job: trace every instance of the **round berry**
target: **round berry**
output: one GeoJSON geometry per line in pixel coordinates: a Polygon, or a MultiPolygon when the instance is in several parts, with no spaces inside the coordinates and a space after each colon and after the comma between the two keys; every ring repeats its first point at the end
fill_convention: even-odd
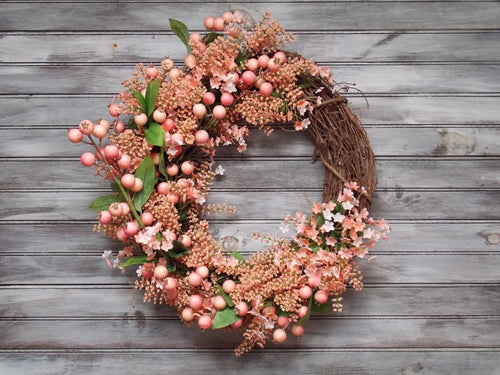
{"type": "Polygon", "coordinates": [[[260,55],[258,59],[258,66],[262,68],[267,68],[270,58],[266,55],[260,55]]]}
{"type": "Polygon", "coordinates": [[[157,187],[157,192],[160,194],[167,194],[169,191],[169,187],[168,183],[164,182],[160,182],[157,187]]]}
{"type": "Polygon", "coordinates": [[[258,60],[254,58],[252,58],[247,60],[246,67],[248,70],[253,71],[257,70],[258,66],[258,60]]]}
{"type": "Polygon", "coordinates": [[[298,318],[302,318],[307,314],[308,310],[308,307],[306,306],[301,306],[298,311],[297,314],[300,317],[298,318]]]}
{"type": "Polygon", "coordinates": [[[268,63],[268,67],[269,71],[273,72],[277,72],[280,68],[280,63],[278,59],[272,58],[274,59],[270,59],[268,63]]]}
{"type": "Polygon", "coordinates": [[[154,275],[156,279],[162,280],[166,278],[168,274],[168,271],[166,267],[162,265],[159,265],[155,267],[154,271],[154,275]]]}
{"type": "Polygon", "coordinates": [[[199,266],[198,268],[197,266],[196,273],[197,273],[204,279],[209,276],[209,271],[208,267],[204,266],[199,266]]]}
{"type": "Polygon", "coordinates": [[[131,163],[131,158],[130,156],[126,154],[122,154],[120,158],[117,163],[118,163],[118,166],[123,169],[127,169],[130,167],[131,163]]]}
{"type": "Polygon", "coordinates": [[[179,170],[179,168],[177,164],[169,164],[166,168],[166,173],[170,176],[172,177],[178,174],[179,170]]]}
{"type": "Polygon", "coordinates": [[[233,22],[234,18],[234,16],[232,12],[230,11],[225,11],[222,15],[222,17],[226,23],[229,23],[233,22]]]}
{"type": "Polygon", "coordinates": [[[257,78],[255,74],[251,71],[247,70],[248,71],[243,72],[241,78],[244,84],[248,86],[250,86],[255,82],[257,78]]]}
{"type": "Polygon", "coordinates": [[[162,59],[161,65],[162,69],[167,72],[174,68],[174,63],[172,59],[168,58],[167,58],[163,60],[162,59]]]}
{"type": "Polygon", "coordinates": [[[184,174],[189,175],[191,175],[194,171],[194,164],[188,161],[186,161],[181,164],[181,170],[184,174]]]}
{"type": "Polygon", "coordinates": [[[208,132],[204,130],[198,130],[195,134],[195,138],[196,144],[201,145],[206,143],[209,139],[210,138],[208,132]]]}
{"type": "Polygon", "coordinates": [[[299,294],[300,298],[305,299],[309,299],[312,295],[313,292],[312,289],[308,286],[307,285],[302,287],[299,290],[299,294]]]}
{"type": "Polygon", "coordinates": [[[236,288],[236,283],[232,280],[225,280],[222,286],[223,291],[227,293],[233,293],[236,288]]]}
{"type": "Polygon", "coordinates": [[[225,27],[225,22],[223,18],[222,17],[218,17],[216,18],[215,18],[213,26],[216,31],[224,31],[225,27]]]}
{"type": "Polygon", "coordinates": [[[190,54],[186,56],[184,60],[185,66],[190,69],[194,68],[196,65],[197,61],[195,56],[191,54],[190,54]]]}
{"type": "Polygon", "coordinates": [[[81,142],[83,138],[83,134],[79,129],[73,128],[68,131],[68,136],[69,140],[73,143],[77,143],[81,142]]]}
{"type": "Polygon", "coordinates": [[[120,202],[120,203],[122,207],[122,212],[121,216],[125,216],[129,214],[130,213],[130,209],[129,205],[125,202],[120,202]]]}
{"type": "Polygon", "coordinates": [[[165,121],[167,116],[165,111],[161,108],[157,108],[153,113],[153,120],[160,124],[164,122],[162,121],[165,121]]]}
{"type": "Polygon", "coordinates": [[[191,322],[194,318],[194,314],[192,309],[188,307],[189,308],[184,308],[181,313],[181,317],[184,321],[189,322],[191,322]]]}
{"type": "Polygon", "coordinates": [[[121,216],[123,212],[123,208],[120,202],[114,202],[109,205],[108,210],[111,214],[112,215],[116,217],[117,216],[121,216]]]}
{"type": "Polygon", "coordinates": [[[207,105],[211,105],[215,102],[216,98],[213,92],[207,92],[203,95],[202,99],[203,103],[207,105]]]}
{"type": "Polygon", "coordinates": [[[108,108],[108,110],[109,114],[113,117],[119,117],[120,113],[120,106],[117,104],[111,104],[108,108]]]}
{"type": "Polygon", "coordinates": [[[224,106],[220,105],[218,105],[213,108],[213,115],[216,119],[220,120],[224,118],[225,117],[227,112],[224,106]]]}
{"type": "Polygon", "coordinates": [[[169,73],[169,78],[170,76],[171,80],[174,80],[178,78],[182,75],[182,71],[178,68],[172,68],[169,73]]]}
{"type": "Polygon", "coordinates": [[[168,193],[167,194],[167,201],[174,205],[177,204],[180,198],[179,194],[178,194],[174,192],[170,192],[168,193]]]}
{"type": "Polygon", "coordinates": [[[141,113],[139,114],[134,116],[134,121],[138,127],[143,127],[147,122],[148,118],[146,114],[145,113],[141,113]]]}
{"type": "Polygon", "coordinates": [[[166,285],[164,287],[167,291],[172,290],[176,290],[177,288],[177,281],[175,278],[171,277],[167,277],[166,281],[166,285]]]}
{"type": "Polygon", "coordinates": [[[108,130],[103,126],[99,124],[94,125],[93,134],[96,138],[100,139],[102,139],[105,137],[108,130]]]}
{"type": "Polygon", "coordinates": [[[192,272],[188,277],[188,281],[191,286],[196,287],[200,285],[202,283],[203,279],[201,275],[196,272],[192,272]]]}
{"type": "Polygon", "coordinates": [[[192,245],[192,241],[190,236],[185,234],[180,236],[179,240],[184,246],[188,248],[192,245]]]}
{"type": "Polygon", "coordinates": [[[303,335],[304,333],[304,329],[303,325],[294,325],[293,327],[292,325],[291,331],[294,336],[299,337],[303,335]]]}
{"type": "Polygon", "coordinates": [[[207,329],[209,329],[212,325],[212,320],[210,316],[206,315],[203,315],[199,318],[198,323],[199,327],[204,330],[207,329]]]}
{"type": "Polygon", "coordinates": [[[318,290],[314,295],[314,297],[315,301],[321,304],[327,302],[329,294],[326,290],[318,290]]]}
{"type": "Polygon", "coordinates": [[[267,82],[263,82],[260,86],[260,93],[265,97],[269,97],[273,91],[273,87],[271,83],[267,82]]]}
{"type": "Polygon", "coordinates": [[[227,304],[223,297],[219,295],[214,297],[212,302],[214,306],[217,310],[223,310],[225,307],[226,309],[227,304]]]}
{"type": "Polygon", "coordinates": [[[188,305],[193,309],[195,310],[199,310],[202,306],[203,305],[203,301],[201,296],[196,294],[189,297],[188,301],[188,305]]]}
{"type": "Polygon", "coordinates": [[[196,117],[201,118],[205,116],[207,112],[206,113],[206,108],[204,104],[200,103],[193,105],[193,113],[196,117]]]}
{"type": "Polygon", "coordinates": [[[102,211],[101,211],[99,215],[99,222],[103,224],[109,224],[112,220],[113,218],[110,212],[106,210],[102,211]]]}
{"type": "Polygon", "coordinates": [[[289,326],[290,321],[289,317],[285,316],[279,316],[277,320],[277,325],[282,328],[285,328],[289,326]]]}
{"type": "Polygon", "coordinates": [[[175,124],[173,120],[169,118],[166,118],[161,124],[162,128],[167,132],[169,132],[173,130],[175,126],[175,124]]]}
{"type": "Polygon", "coordinates": [[[123,122],[119,121],[114,121],[113,123],[113,127],[115,131],[119,133],[123,133],[125,130],[125,126],[123,122]]]}
{"type": "Polygon", "coordinates": [[[141,215],[141,219],[143,223],[145,226],[149,226],[153,223],[154,219],[153,215],[152,214],[148,212],[145,212],[141,215]]]}
{"type": "Polygon", "coordinates": [[[178,133],[174,133],[170,138],[171,142],[176,145],[180,146],[180,145],[184,144],[184,138],[182,135],[178,133]]]}
{"type": "Polygon", "coordinates": [[[158,75],[158,69],[155,67],[151,65],[146,68],[146,76],[150,79],[155,79],[158,75]]]}
{"type": "Polygon", "coordinates": [[[231,327],[234,329],[236,329],[242,326],[243,321],[244,320],[240,318],[240,319],[235,322],[236,323],[231,324],[231,327]]]}
{"type": "Polygon", "coordinates": [[[137,234],[140,229],[140,228],[139,224],[135,221],[130,222],[126,223],[124,230],[127,235],[130,236],[137,234]]]}
{"type": "Polygon", "coordinates": [[[126,242],[129,237],[125,232],[123,228],[119,228],[116,232],[116,237],[119,241],[126,242]]]}
{"type": "Polygon", "coordinates": [[[204,19],[204,25],[206,29],[211,30],[214,28],[214,24],[215,18],[213,16],[209,16],[204,19]]]}
{"type": "Polygon", "coordinates": [[[286,339],[287,335],[285,330],[281,328],[277,328],[273,333],[273,341],[277,343],[283,343],[286,339]]]}
{"type": "Polygon", "coordinates": [[[91,121],[87,120],[84,120],[79,123],[79,130],[85,135],[91,135],[93,131],[94,125],[91,121]]]}
{"type": "Polygon", "coordinates": [[[235,306],[235,311],[238,316],[245,316],[248,312],[248,304],[243,301],[239,301],[235,306]]]}
{"type": "Polygon", "coordinates": [[[109,161],[113,161],[114,160],[118,157],[119,151],[118,147],[114,145],[107,145],[104,149],[104,154],[105,158],[109,161]]]}
{"type": "Polygon", "coordinates": [[[108,131],[110,126],[110,125],[108,121],[104,119],[100,119],[98,122],[99,125],[104,126],[108,131]]]}
{"type": "Polygon", "coordinates": [[[121,182],[124,188],[131,188],[134,186],[135,182],[135,176],[132,174],[126,173],[128,174],[124,174],[121,178],[121,182]]]}
{"type": "Polygon", "coordinates": [[[81,155],[80,160],[83,165],[87,167],[93,166],[95,162],[95,155],[89,152],[86,152],[81,155]]]}
{"type": "Polygon", "coordinates": [[[308,284],[313,288],[314,288],[318,287],[321,281],[321,277],[318,275],[314,274],[310,276],[309,276],[308,280],[308,284]]]}
{"type": "Polygon", "coordinates": [[[137,178],[135,178],[135,182],[133,187],[130,189],[134,192],[138,192],[142,190],[143,186],[143,181],[141,179],[137,178]]]}
{"type": "Polygon", "coordinates": [[[234,102],[234,98],[232,94],[228,93],[223,93],[221,96],[221,104],[227,107],[228,106],[229,106],[234,102]]]}
{"type": "Polygon", "coordinates": [[[194,32],[189,35],[189,40],[191,41],[198,42],[202,42],[202,38],[201,34],[197,32],[194,32]]]}
{"type": "Polygon", "coordinates": [[[284,64],[286,61],[286,56],[284,52],[280,51],[279,51],[274,54],[273,58],[278,60],[280,64],[284,64]]]}

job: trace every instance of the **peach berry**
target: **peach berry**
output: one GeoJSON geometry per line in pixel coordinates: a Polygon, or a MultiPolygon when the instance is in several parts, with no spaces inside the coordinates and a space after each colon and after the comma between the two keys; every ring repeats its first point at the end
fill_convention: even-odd
{"type": "Polygon", "coordinates": [[[258,60],[254,58],[250,58],[252,59],[248,59],[246,63],[246,68],[251,71],[253,71],[257,70],[258,66],[258,60]]]}
{"type": "Polygon", "coordinates": [[[162,265],[159,265],[155,267],[154,271],[154,275],[156,279],[162,280],[166,278],[168,274],[168,271],[166,267],[162,265]]]}
{"type": "Polygon", "coordinates": [[[131,163],[131,158],[130,156],[126,154],[122,154],[120,158],[117,163],[118,163],[118,166],[123,169],[127,169],[130,167],[131,163]]]}
{"type": "Polygon", "coordinates": [[[204,19],[204,25],[206,29],[211,30],[214,28],[214,24],[215,18],[213,16],[209,16],[204,19]]]}
{"type": "Polygon", "coordinates": [[[218,105],[213,108],[213,115],[216,119],[220,120],[224,118],[225,117],[227,112],[224,106],[220,105],[218,105]]]}
{"type": "Polygon", "coordinates": [[[165,182],[160,182],[157,187],[157,192],[160,194],[167,194],[169,191],[169,185],[165,182]]]}
{"type": "Polygon", "coordinates": [[[235,322],[236,323],[231,324],[231,327],[234,329],[236,329],[242,326],[243,321],[244,320],[240,318],[240,319],[235,322]]]}
{"type": "Polygon", "coordinates": [[[233,22],[234,18],[234,16],[232,12],[230,11],[225,11],[222,15],[222,17],[226,23],[229,23],[233,22]]]}
{"type": "Polygon", "coordinates": [[[285,316],[279,316],[277,320],[277,325],[282,328],[285,328],[289,326],[290,321],[289,317],[285,316]]]}
{"type": "Polygon", "coordinates": [[[118,157],[119,151],[118,147],[114,145],[107,145],[104,149],[104,155],[107,160],[110,161],[114,160],[118,157]]]}
{"type": "Polygon", "coordinates": [[[327,291],[323,290],[318,290],[314,295],[314,297],[315,301],[321,304],[327,302],[329,294],[327,291]]]}
{"type": "Polygon", "coordinates": [[[233,293],[236,288],[236,283],[232,280],[225,280],[222,286],[223,291],[227,293],[233,293]]]}
{"type": "Polygon", "coordinates": [[[149,79],[155,79],[158,75],[158,69],[155,67],[151,65],[146,68],[146,74],[149,79]]]}
{"type": "Polygon", "coordinates": [[[121,202],[120,204],[122,205],[122,212],[121,216],[125,216],[129,214],[130,213],[130,209],[129,205],[125,202],[121,202]]]}
{"type": "Polygon", "coordinates": [[[181,235],[179,239],[182,244],[186,247],[188,248],[192,245],[192,241],[190,236],[185,234],[183,235],[181,235]]]}
{"type": "Polygon", "coordinates": [[[95,162],[95,155],[89,152],[86,152],[81,155],[80,160],[83,165],[87,167],[93,166],[95,162]]]}
{"type": "Polygon", "coordinates": [[[196,272],[192,272],[188,277],[188,281],[191,286],[196,287],[200,285],[202,283],[203,279],[201,275],[196,272]]]}
{"type": "Polygon", "coordinates": [[[305,299],[309,299],[312,295],[313,291],[312,290],[309,286],[304,286],[299,289],[299,294],[300,298],[305,299]]]}
{"type": "Polygon", "coordinates": [[[165,121],[167,116],[164,110],[160,108],[157,108],[153,113],[153,120],[160,124],[164,122],[162,121],[165,121]]]}
{"type": "Polygon", "coordinates": [[[199,318],[198,323],[199,327],[204,330],[207,329],[209,329],[212,325],[212,320],[210,316],[206,315],[203,315],[199,318]]]}
{"type": "Polygon", "coordinates": [[[173,130],[175,126],[175,124],[173,120],[169,118],[166,118],[161,124],[162,128],[167,132],[169,132],[173,130]]]}
{"type": "Polygon", "coordinates": [[[150,226],[153,222],[154,218],[152,214],[148,212],[144,212],[141,216],[141,219],[144,225],[146,226],[150,226]]]}
{"type": "Polygon", "coordinates": [[[106,210],[102,211],[101,211],[99,215],[99,222],[103,224],[109,224],[112,220],[113,218],[110,212],[106,210]]]}
{"type": "Polygon", "coordinates": [[[192,309],[188,307],[189,308],[184,308],[181,313],[181,317],[184,321],[189,322],[191,322],[194,318],[194,314],[192,309]]]}
{"type": "Polygon", "coordinates": [[[172,177],[178,174],[179,170],[179,168],[177,164],[169,164],[166,168],[166,173],[170,176],[172,177]]]}
{"type": "Polygon", "coordinates": [[[178,68],[172,68],[169,73],[169,78],[170,76],[171,80],[174,80],[178,78],[182,75],[182,71],[178,68]]]}
{"type": "Polygon", "coordinates": [[[243,301],[239,301],[235,306],[235,311],[238,316],[245,316],[248,312],[248,304],[243,301]]]}
{"type": "Polygon", "coordinates": [[[200,295],[196,294],[189,297],[188,301],[188,305],[193,309],[195,310],[199,310],[202,307],[203,303],[202,297],[200,295]]]}
{"type": "Polygon", "coordinates": [[[113,124],[113,128],[116,132],[121,133],[123,133],[125,130],[125,126],[123,122],[119,121],[114,121],[113,124]]]}
{"type": "Polygon", "coordinates": [[[234,99],[233,95],[229,93],[223,93],[221,96],[221,104],[225,106],[229,106],[233,103],[234,99]]]}
{"type": "Polygon", "coordinates": [[[169,192],[168,194],[167,192],[167,201],[175,205],[176,204],[177,204],[180,198],[179,194],[173,192],[169,192]]]}
{"type": "Polygon", "coordinates": [[[117,216],[121,216],[123,212],[123,208],[120,202],[114,202],[109,205],[108,210],[111,214],[112,215],[116,217],[117,216]]]}
{"type": "Polygon", "coordinates": [[[207,92],[203,95],[202,99],[204,104],[209,105],[211,105],[215,102],[216,98],[213,92],[207,92]]]}
{"type": "Polygon", "coordinates": [[[184,174],[189,175],[191,175],[194,171],[194,164],[188,161],[186,161],[181,164],[181,170],[184,174]]]}
{"type": "Polygon", "coordinates": [[[208,267],[204,266],[201,266],[197,267],[196,272],[197,273],[204,279],[209,276],[209,271],[208,267]]]}
{"type": "Polygon", "coordinates": [[[177,286],[177,281],[176,279],[172,277],[168,277],[166,280],[166,284],[164,287],[167,291],[176,290],[177,286]]]}
{"type": "Polygon", "coordinates": [[[146,114],[145,113],[141,113],[139,114],[134,116],[134,121],[138,127],[142,127],[145,125],[146,125],[148,118],[146,114]]]}
{"type": "Polygon", "coordinates": [[[108,110],[109,114],[113,117],[119,117],[120,113],[120,106],[117,104],[111,104],[108,108],[108,110]]]}
{"type": "Polygon", "coordinates": [[[286,331],[281,328],[277,328],[273,333],[273,341],[277,343],[283,343],[286,339],[287,336],[286,331]]]}
{"type": "Polygon", "coordinates": [[[205,105],[201,103],[200,103],[193,105],[193,113],[196,117],[201,118],[205,116],[207,112],[206,109],[205,105]]]}
{"type": "Polygon", "coordinates": [[[227,304],[223,297],[219,295],[218,295],[214,297],[212,302],[214,306],[217,310],[223,310],[227,305],[227,304]]]}
{"type": "Polygon", "coordinates": [[[129,237],[125,232],[123,228],[119,228],[116,232],[116,237],[118,240],[123,242],[127,241],[128,237],[129,237]]]}
{"type": "Polygon", "coordinates": [[[71,142],[73,143],[77,143],[81,142],[83,138],[83,134],[79,129],[73,128],[74,129],[69,129],[68,133],[68,137],[71,142]]]}
{"type": "Polygon", "coordinates": [[[91,121],[88,120],[84,120],[79,123],[79,130],[85,135],[91,135],[93,131],[94,125],[91,121]]]}
{"type": "Polygon", "coordinates": [[[260,86],[260,93],[265,97],[269,97],[273,91],[273,87],[271,83],[267,82],[263,82],[260,86]]]}
{"type": "Polygon", "coordinates": [[[196,58],[194,55],[190,54],[186,56],[184,60],[185,66],[190,69],[194,68],[196,65],[196,58]]]}
{"type": "Polygon", "coordinates": [[[162,69],[166,71],[167,72],[174,68],[174,63],[172,59],[168,58],[167,58],[163,60],[162,59],[161,65],[162,69]]]}
{"type": "Polygon", "coordinates": [[[213,25],[215,30],[218,31],[224,31],[225,27],[225,22],[223,18],[221,17],[216,17],[214,20],[214,25],[213,25]]]}
{"type": "Polygon", "coordinates": [[[134,186],[135,182],[135,177],[133,174],[127,173],[128,174],[124,174],[121,178],[121,182],[124,188],[131,188],[134,186]]]}
{"type": "Polygon", "coordinates": [[[196,144],[201,145],[207,142],[208,142],[209,138],[210,138],[208,132],[204,130],[198,130],[195,134],[195,138],[196,144]]]}
{"type": "Polygon", "coordinates": [[[243,72],[241,76],[241,78],[244,84],[248,86],[250,86],[255,82],[257,78],[255,74],[251,71],[247,70],[248,71],[243,72]]]}
{"type": "Polygon", "coordinates": [[[307,314],[308,310],[308,307],[306,306],[301,306],[298,311],[297,314],[300,317],[298,318],[302,318],[307,314]]]}
{"type": "Polygon", "coordinates": [[[304,329],[303,325],[293,325],[291,329],[292,334],[298,337],[302,336],[304,333],[304,329]]]}
{"type": "Polygon", "coordinates": [[[278,60],[280,64],[280,65],[285,63],[286,61],[286,56],[284,52],[280,51],[279,51],[274,54],[273,58],[278,60]]]}
{"type": "Polygon", "coordinates": [[[140,230],[140,226],[139,225],[136,221],[131,221],[133,222],[127,222],[124,229],[125,233],[129,236],[132,236],[136,234],[140,230]]]}
{"type": "Polygon", "coordinates": [[[135,182],[133,187],[130,189],[134,192],[138,192],[142,190],[143,186],[143,181],[141,179],[137,178],[135,178],[135,182]]]}
{"type": "Polygon", "coordinates": [[[184,144],[184,137],[179,133],[174,133],[170,138],[171,142],[176,145],[180,145],[184,144]]]}
{"type": "Polygon", "coordinates": [[[275,58],[271,58],[268,63],[268,67],[269,71],[273,72],[277,72],[280,68],[280,63],[278,59],[275,58]]]}
{"type": "Polygon", "coordinates": [[[258,66],[262,68],[267,68],[270,58],[266,55],[260,55],[258,59],[258,66]]]}

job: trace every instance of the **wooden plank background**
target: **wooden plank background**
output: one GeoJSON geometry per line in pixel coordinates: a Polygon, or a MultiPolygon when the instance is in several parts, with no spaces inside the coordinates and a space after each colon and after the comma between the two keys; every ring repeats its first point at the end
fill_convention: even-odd
{"type": "MultiPolygon", "coordinates": [[[[500,374],[500,244],[488,244],[487,237],[500,231],[500,4],[496,1],[331,1],[278,0],[235,2],[167,1],[6,1],[0,2],[0,374],[197,373],[240,374],[500,374]],[[361,262],[367,287],[361,292],[347,291],[344,312],[311,318],[304,337],[235,358],[231,349],[241,340],[238,334],[225,335],[184,327],[171,309],[142,303],[140,293],[131,292],[134,273],[110,272],[100,256],[104,249],[118,249],[117,245],[91,232],[95,217],[86,205],[108,188],[77,162],[83,148],[66,141],[66,129],[84,118],[98,119],[137,62],[157,63],[167,55],[180,62],[185,49],[168,28],[168,17],[180,19],[192,30],[200,31],[204,16],[237,8],[255,19],[267,8],[297,38],[289,48],[331,67],[337,81],[355,82],[368,98],[369,107],[360,95],[349,94],[350,103],[365,125],[377,158],[379,184],[371,210],[374,217],[385,217],[394,223],[390,241],[375,247],[375,262],[361,262]]],[[[269,137],[253,131],[246,154],[227,149],[219,150],[218,160],[227,173],[216,181],[210,200],[237,205],[237,215],[212,219],[212,230],[218,238],[234,237],[234,246],[248,254],[262,247],[250,239],[251,230],[275,233],[284,214],[309,207],[307,201],[321,198],[322,164],[311,163],[312,143],[305,135],[275,132],[269,137]]]]}

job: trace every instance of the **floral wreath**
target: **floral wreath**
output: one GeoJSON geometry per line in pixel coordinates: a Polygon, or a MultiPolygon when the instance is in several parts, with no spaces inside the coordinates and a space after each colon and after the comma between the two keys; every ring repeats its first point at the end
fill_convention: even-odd
{"type": "Polygon", "coordinates": [[[330,299],[334,311],[341,311],[342,294],[350,284],[357,290],[362,289],[362,277],[354,259],[362,256],[390,231],[390,225],[383,220],[376,221],[369,217],[368,208],[376,183],[374,157],[364,129],[339,92],[348,90],[348,86],[334,82],[329,69],[299,55],[283,51],[284,44],[294,38],[266,12],[258,24],[248,28],[244,17],[239,12],[224,12],[221,17],[207,17],[204,21],[206,34],[190,33],[183,23],[170,18],[170,27],[187,47],[188,52],[182,68],[175,67],[171,58],[163,59],[160,68],[139,64],[132,77],[122,82],[125,89],[109,107],[109,114],[116,119],[111,124],[102,118],[96,122],[85,120],[67,133],[71,142],[91,144],[96,150],[83,153],[80,159],[84,166],[98,168],[96,173],[109,180],[115,193],[98,198],[89,207],[100,212],[95,230],[122,242],[124,246],[113,260],[110,249],[102,254],[111,267],[123,269],[138,265],[135,288],[144,290],[144,300],[175,306],[185,324],[198,326],[203,330],[230,327],[243,330],[243,342],[234,350],[238,356],[257,346],[262,348],[270,337],[277,343],[285,342],[288,330],[300,337],[311,314],[328,311],[330,299]],[[240,153],[246,149],[245,137],[249,135],[248,126],[255,126],[269,133],[273,130],[272,123],[296,131],[308,130],[326,170],[322,203],[313,203],[311,215],[300,212],[285,218],[280,228],[285,233],[292,233],[291,237],[278,237],[257,233],[252,236],[267,242],[268,250],[245,258],[237,251],[226,253],[211,235],[206,217],[210,213],[233,213],[235,207],[205,203],[212,182],[217,174],[223,173],[221,166],[214,168],[215,146],[236,145],[240,153]],[[119,119],[121,115],[129,115],[127,126],[119,119]]]}

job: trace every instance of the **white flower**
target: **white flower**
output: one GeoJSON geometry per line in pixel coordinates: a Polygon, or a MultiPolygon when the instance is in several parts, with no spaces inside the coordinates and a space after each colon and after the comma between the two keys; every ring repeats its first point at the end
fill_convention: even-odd
{"type": "Polygon", "coordinates": [[[340,213],[336,213],[332,218],[334,222],[342,222],[344,220],[345,216],[340,213]]]}
{"type": "Polygon", "coordinates": [[[325,231],[325,232],[329,232],[334,231],[335,228],[333,223],[331,221],[327,221],[322,225],[321,229],[325,231]]]}
{"type": "Polygon", "coordinates": [[[142,275],[142,264],[141,267],[140,265],[136,271],[138,277],[141,277],[142,275]]]}
{"type": "Polygon", "coordinates": [[[102,255],[102,258],[107,259],[109,259],[112,255],[112,250],[105,250],[102,255]]]}
{"type": "Polygon", "coordinates": [[[323,213],[323,218],[324,216],[325,220],[332,220],[333,216],[333,213],[330,211],[326,209],[324,209],[322,213],[323,213]]]}
{"type": "Polygon", "coordinates": [[[342,206],[345,210],[349,210],[353,208],[355,206],[349,201],[344,201],[346,202],[342,202],[342,206]]]}
{"type": "Polygon", "coordinates": [[[215,174],[218,175],[224,175],[225,169],[221,166],[223,165],[218,165],[216,169],[215,170],[215,174]]]}
{"type": "Polygon", "coordinates": [[[279,227],[279,228],[283,234],[285,234],[289,232],[289,224],[283,222],[279,227]]]}

